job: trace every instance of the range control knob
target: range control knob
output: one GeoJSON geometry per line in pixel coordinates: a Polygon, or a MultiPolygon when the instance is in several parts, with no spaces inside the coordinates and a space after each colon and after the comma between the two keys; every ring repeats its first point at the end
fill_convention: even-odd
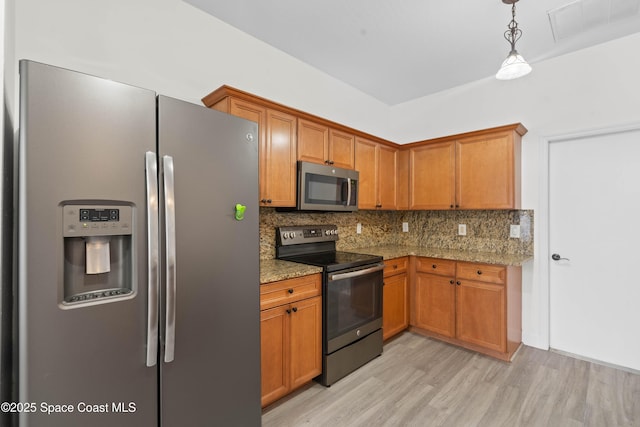
{"type": "Polygon", "coordinates": [[[296,237],[296,233],[294,232],[290,232],[290,238],[292,239],[296,237]]]}
{"type": "Polygon", "coordinates": [[[331,233],[331,231],[327,229],[326,231],[325,229],[325,235],[329,236],[331,233]]]}
{"type": "Polygon", "coordinates": [[[289,233],[287,232],[283,232],[282,236],[284,240],[288,239],[289,235],[289,233]]]}

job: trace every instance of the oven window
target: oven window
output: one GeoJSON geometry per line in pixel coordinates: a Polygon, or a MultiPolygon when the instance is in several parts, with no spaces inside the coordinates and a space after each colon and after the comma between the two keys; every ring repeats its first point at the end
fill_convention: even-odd
{"type": "Polygon", "coordinates": [[[376,272],[357,277],[339,280],[328,281],[326,296],[326,313],[327,339],[330,340],[360,327],[380,318],[382,314],[382,271],[376,272]]]}

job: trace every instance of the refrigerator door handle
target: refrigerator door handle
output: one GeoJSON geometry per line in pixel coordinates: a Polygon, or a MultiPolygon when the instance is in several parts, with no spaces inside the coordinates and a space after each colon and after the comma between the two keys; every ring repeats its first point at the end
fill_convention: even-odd
{"type": "Polygon", "coordinates": [[[157,362],[158,346],[158,304],[159,270],[159,234],[157,164],[155,152],[146,152],[145,157],[145,162],[147,217],[147,235],[148,257],[147,271],[148,289],[147,329],[146,360],[146,366],[149,367],[155,366],[157,362]]]}
{"type": "Polygon", "coordinates": [[[166,237],[166,305],[165,328],[165,341],[164,362],[167,363],[174,361],[175,345],[175,336],[176,288],[176,253],[175,230],[175,204],[174,181],[174,171],[173,158],[170,156],[163,156],[164,186],[165,233],[166,237]]]}

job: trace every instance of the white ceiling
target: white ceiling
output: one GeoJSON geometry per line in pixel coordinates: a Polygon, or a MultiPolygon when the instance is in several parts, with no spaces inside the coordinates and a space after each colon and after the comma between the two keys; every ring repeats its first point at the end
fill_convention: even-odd
{"type": "MultiPolygon", "coordinates": [[[[473,81],[493,76],[509,51],[509,45],[503,36],[511,17],[511,7],[500,0],[332,0],[184,0],[223,21],[287,53],[389,105],[397,104],[473,81]]],[[[535,69],[536,62],[604,42],[640,31],[639,0],[521,0],[516,5],[516,20],[523,32],[516,48],[535,69]],[[552,22],[557,26],[552,32],[552,22]],[[547,13],[554,10],[552,17],[547,13]]]]}

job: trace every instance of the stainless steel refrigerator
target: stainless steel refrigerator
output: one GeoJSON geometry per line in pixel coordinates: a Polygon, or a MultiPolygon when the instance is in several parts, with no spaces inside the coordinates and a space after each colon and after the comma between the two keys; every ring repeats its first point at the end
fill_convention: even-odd
{"type": "Polygon", "coordinates": [[[35,62],[20,61],[20,105],[18,213],[18,401],[29,405],[19,410],[20,427],[121,426],[260,426],[259,267],[257,124],[147,90],[35,62]]]}

